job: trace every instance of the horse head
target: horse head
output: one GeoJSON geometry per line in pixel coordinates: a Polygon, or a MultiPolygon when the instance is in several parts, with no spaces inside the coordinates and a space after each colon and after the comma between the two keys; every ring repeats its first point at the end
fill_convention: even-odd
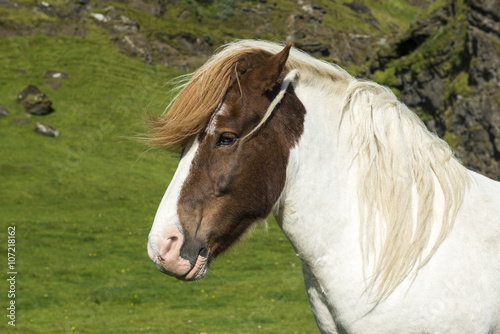
{"type": "MultiPolygon", "coordinates": [[[[227,74],[231,82],[216,108],[210,112],[201,131],[189,138],[184,145],[178,168],[162,200],[149,236],[148,253],[160,271],[184,280],[196,280],[204,277],[210,261],[230,246],[254,223],[265,219],[278,201],[285,185],[287,164],[290,150],[298,141],[303,131],[305,109],[294,93],[292,82],[296,73],[287,69],[286,62],[292,45],[287,45],[281,52],[274,54],[264,52],[243,53],[233,60],[234,65],[227,74]]],[[[220,71],[215,66],[207,71],[220,71]]]]}

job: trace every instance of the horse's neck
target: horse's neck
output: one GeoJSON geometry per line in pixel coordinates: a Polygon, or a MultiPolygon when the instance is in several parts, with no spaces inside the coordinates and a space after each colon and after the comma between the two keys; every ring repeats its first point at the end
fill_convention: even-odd
{"type": "MultiPolygon", "coordinates": [[[[470,174],[475,180],[467,192],[463,207],[447,240],[414,280],[411,275],[397,286],[390,296],[379,304],[374,304],[369,289],[370,278],[374,268],[365,265],[361,251],[359,205],[357,189],[358,176],[357,164],[353,163],[355,152],[350,152],[349,116],[343,119],[339,128],[341,110],[331,110],[335,103],[313,90],[297,87],[296,93],[306,108],[304,131],[298,145],[291,151],[287,171],[287,181],[275,213],[282,228],[303,263],[305,280],[312,306],[316,309],[318,322],[328,318],[328,312],[340,324],[356,324],[361,332],[373,331],[371,325],[379,320],[380,332],[388,332],[384,324],[391,325],[386,319],[400,319],[403,309],[406,317],[415,317],[422,321],[422,314],[414,311],[421,311],[429,306],[421,301],[432,300],[438,291],[450,291],[450,287],[471,285],[477,275],[477,270],[467,270],[467,266],[460,266],[461,262],[479,257],[482,251],[483,239],[489,239],[490,253],[498,255],[500,200],[500,184],[475,174],[470,174]],[[471,246],[470,237],[483,238],[471,246]],[[434,275],[438,275],[439,280],[434,280],[434,275]]],[[[434,175],[435,196],[432,205],[443,208],[444,197],[438,181],[434,175]]],[[[463,300],[459,293],[448,298],[450,302],[463,300]]],[[[335,325],[325,322],[325,332],[335,330],[335,325]]],[[[435,218],[439,223],[443,220],[443,212],[436,211],[435,218]]],[[[498,274],[494,265],[488,275],[498,274]]],[[[438,232],[441,225],[436,223],[432,230],[438,232]]],[[[431,235],[429,244],[434,245],[435,236],[431,235]]],[[[404,324],[400,324],[400,328],[406,328],[404,324]]]]}
{"type": "Polygon", "coordinates": [[[312,89],[298,87],[296,93],[306,108],[306,114],[303,134],[298,145],[291,151],[287,174],[287,182],[278,209],[278,219],[284,232],[290,240],[301,258],[306,262],[315,261],[318,257],[329,256],[343,256],[335,250],[359,248],[359,239],[355,239],[359,234],[359,224],[352,223],[357,217],[356,181],[353,168],[348,169],[354,155],[349,151],[347,143],[349,136],[344,126],[339,132],[338,126],[341,113],[333,110],[331,106],[335,105],[335,101],[328,101],[326,95],[312,89]],[[331,254],[326,254],[326,249],[331,254]]]}
{"type": "MultiPolygon", "coordinates": [[[[339,308],[350,307],[352,305],[344,305],[342,301],[354,301],[362,294],[365,287],[363,281],[363,265],[359,237],[359,219],[357,203],[355,166],[351,166],[354,154],[348,150],[349,133],[345,130],[348,126],[343,126],[339,134],[340,111],[330,109],[336,102],[326,100],[325,96],[314,91],[300,88],[296,90],[297,95],[306,108],[304,132],[297,146],[291,151],[287,172],[287,182],[277,209],[277,220],[285,234],[292,244],[297,254],[302,260],[306,285],[317,284],[316,290],[323,290],[330,300],[340,301],[339,308]]],[[[352,310],[357,315],[370,310],[352,310]]],[[[348,120],[342,120],[344,125],[348,120]]]]}

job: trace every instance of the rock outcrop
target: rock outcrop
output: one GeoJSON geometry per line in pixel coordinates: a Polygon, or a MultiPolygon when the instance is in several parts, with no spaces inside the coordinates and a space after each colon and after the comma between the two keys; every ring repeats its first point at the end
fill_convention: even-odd
{"type": "Polygon", "coordinates": [[[434,131],[449,143],[466,166],[500,181],[500,2],[493,0],[488,0],[464,2],[457,0],[438,10],[432,15],[418,24],[404,36],[379,52],[373,60],[369,69],[365,72],[375,80],[392,88],[406,104],[420,115],[430,130],[434,131]]]}

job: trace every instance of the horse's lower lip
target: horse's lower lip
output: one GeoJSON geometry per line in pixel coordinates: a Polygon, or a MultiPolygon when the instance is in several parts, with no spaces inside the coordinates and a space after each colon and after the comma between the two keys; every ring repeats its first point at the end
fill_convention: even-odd
{"type": "Polygon", "coordinates": [[[203,257],[205,256],[198,255],[198,256],[195,263],[191,269],[187,274],[182,277],[179,277],[179,279],[189,281],[199,280],[205,277],[208,267],[208,257],[203,257]]]}

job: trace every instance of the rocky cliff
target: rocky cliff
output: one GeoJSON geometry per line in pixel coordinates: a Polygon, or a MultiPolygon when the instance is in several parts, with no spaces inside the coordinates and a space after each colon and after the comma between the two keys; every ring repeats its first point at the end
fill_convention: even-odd
{"type": "Polygon", "coordinates": [[[391,87],[407,105],[418,113],[430,129],[438,133],[456,150],[456,155],[469,167],[500,181],[500,2],[487,0],[463,1],[457,0],[437,9],[430,15],[413,26],[408,32],[380,50],[372,60],[369,68],[363,73],[380,82],[391,87]]]}

